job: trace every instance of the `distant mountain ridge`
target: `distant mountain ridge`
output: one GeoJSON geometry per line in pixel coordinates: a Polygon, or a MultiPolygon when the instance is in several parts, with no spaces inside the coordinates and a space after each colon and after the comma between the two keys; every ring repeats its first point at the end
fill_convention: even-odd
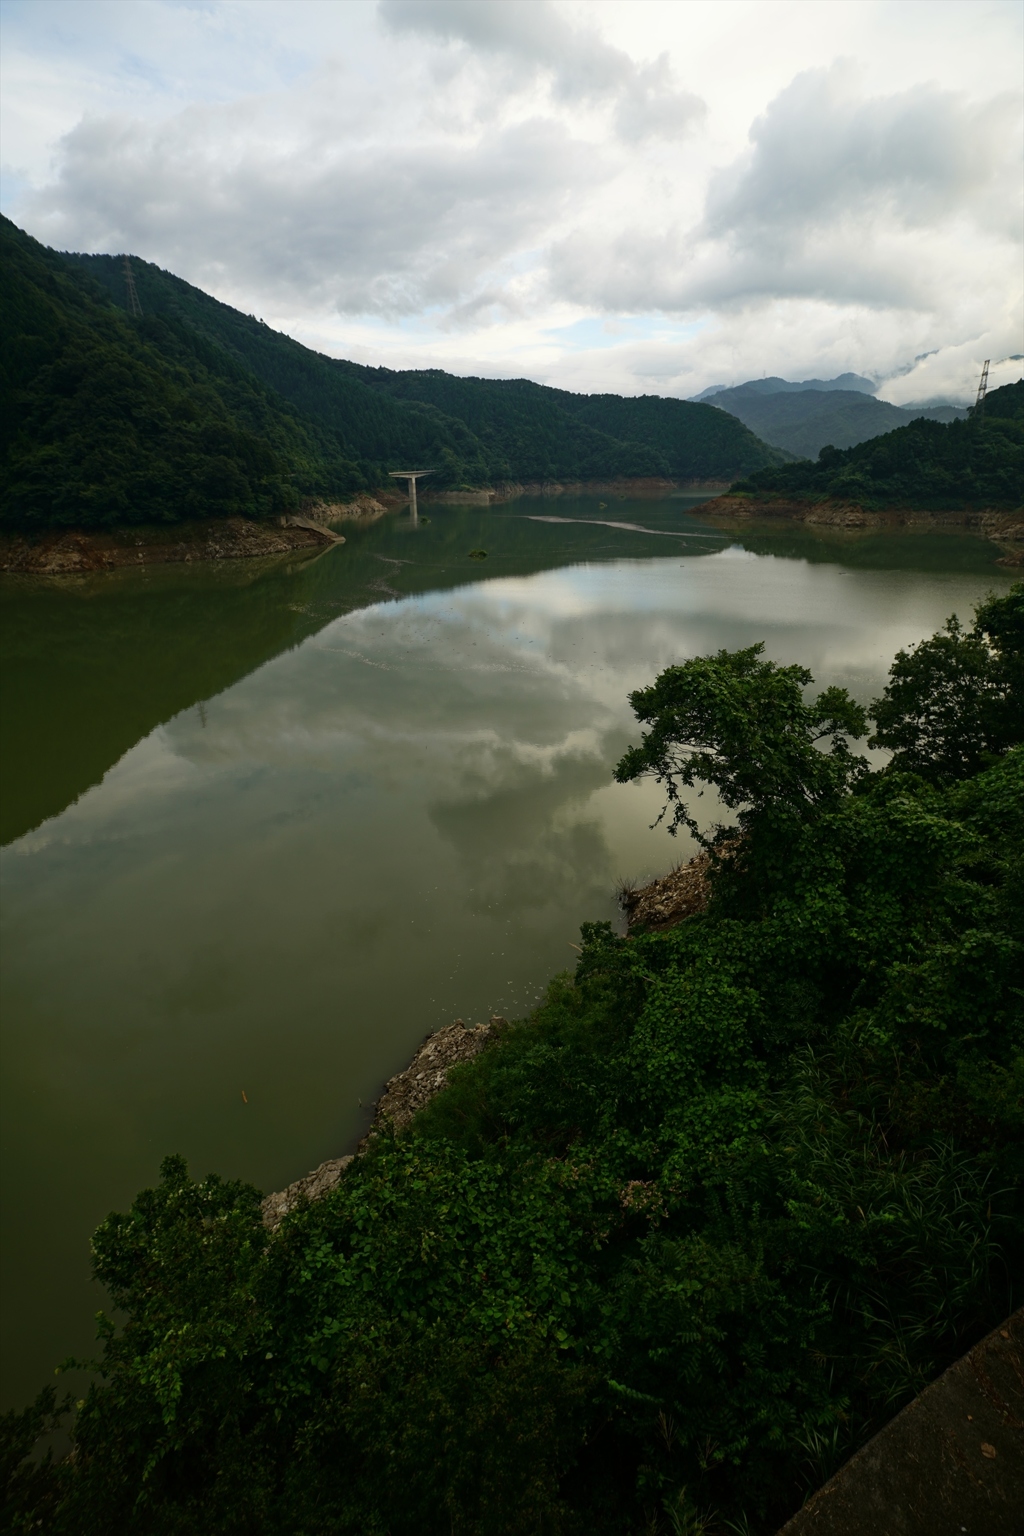
{"type": "Polygon", "coordinates": [[[763,440],[802,458],[815,459],[824,446],[845,449],[921,418],[944,422],[966,418],[967,409],[948,405],[906,409],[875,398],[872,382],[849,372],[831,380],[809,380],[795,384],[776,377],[750,381],[731,388],[713,386],[698,397],[742,421],[763,440]]]}
{"type": "Polygon", "coordinates": [[[778,376],[765,377],[759,380],[750,380],[738,386],[712,385],[691,399],[696,402],[704,402],[721,393],[737,388],[753,393],[770,394],[813,390],[821,392],[844,391],[854,391],[874,395],[877,387],[870,379],[848,372],[830,380],[812,379],[796,382],[788,381],[778,376]]]}

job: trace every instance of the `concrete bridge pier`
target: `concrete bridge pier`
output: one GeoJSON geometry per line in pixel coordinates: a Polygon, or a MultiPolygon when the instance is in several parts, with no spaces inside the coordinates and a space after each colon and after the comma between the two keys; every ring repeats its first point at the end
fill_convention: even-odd
{"type": "Polygon", "coordinates": [[[420,470],[416,471],[389,471],[391,478],[404,479],[408,482],[408,491],[410,503],[410,512],[413,525],[418,526],[417,480],[431,473],[431,470],[420,470]]]}

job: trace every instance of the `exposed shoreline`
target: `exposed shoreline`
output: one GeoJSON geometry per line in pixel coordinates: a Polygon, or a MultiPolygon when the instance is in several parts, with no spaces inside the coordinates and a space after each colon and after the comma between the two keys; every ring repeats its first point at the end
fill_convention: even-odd
{"type": "MultiPolygon", "coordinates": [[[[334,1188],[354,1160],[365,1151],[373,1138],[382,1132],[405,1130],[419,1111],[446,1086],[451,1067],[472,1059],[508,1029],[508,1020],[493,1014],[487,1024],[466,1025],[461,1018],[427,1035],[406,1068],[389,1078],[376,1102],[372,1122],[353,1153],[329,1159],[282,1190],[267,1194],[262,1201],[263,1225],[274,1232],[285,1216],[305,1203],[321,1198],[334,1188]]],[[[710,894],[707,876],[711,861],[709,853],[704,852],[642,887],[624,890],[619,899],[627,920],[627,930],[664,931],[705,908],[710,894]]]]}
{"type": "MultiPolygon", "coordinates": [[[[264,524],[240,517],[160,525],[124,526],[112,529],[55,529],[0,534],[0,572],[52,576],[89,573],[162,564],[250,559],[324,549],[345,540],[332,526],[348,521],[371,522],[409,503],[406,495],[387,489],[337,502],[306,500],[297,512],[264,524]]],[[[507,482],[492,487],[420,493],[421,503],[491,505],[530,495],[555,498],[585,494],[654,499],[676,492],[709,492],[709,499],[701,505],[701,515],[743,522],[758,518],[853,530],[901,527],[926,529],[963,528],[981,534],[1002,548],[997,564],[1013,568],[1024,565],[1024,512],[986,508],[936,512],[908,507],[874,510],[856,503],[827,500],[817,502],[729,493],[727,482],[648,479],[567,482],[507,482]]]]}
{"type": "Polygon", "coordinates": [[[761,497],[740,493],[721,495],[702,505],[701,516],[722,517],[735,521],[757,518],[800,522],[812,525],[848,529],[911,527],[922,529],[964,528],[982,535],[1001,547],[1004,552],[996,563],[1010,567],[1024,565],[1024,509],[969,508],[939,512],[907,506],[875,510],[858,503],[826,499],[815,502],[783,497],[761,497]]]}
{"type": "Polygon", "coordinates": [[[362,495],[344,503],[304,502],[298,511],[272,522],[259,522],[240,517],[186,521],[177,524],[122,526],[110,529],[62,529],[0,534],[0,572],[47,576],[72,575],[154,565],[262,558],[304,551],[321,551],[345,540],[329,526],[344,521],[372,522],[402,503],[402,498],[386,491],[378,496],[362,495]]]}
{"type": "Polygon", "coordinates": [[[282,1190],[268,1194],[262,1201],[263,1224],[273,1232],[286,1215],[308,1201],[317,1200],[334,1188],[355,1157],[365,1151],[371,1140],[382,1132],[403,1130],[429,1101],[444,1088],[451,1068],[476,1056],[488,1042],[498,1037],[508,1026],[504,1017],[492,1015],[488,1024],[468,1026],[460,1019],[427,1035],[407,1067],[390,1078],[375,1105],[372,1123],[353,1153],[326,1161],[282,1190]]]}

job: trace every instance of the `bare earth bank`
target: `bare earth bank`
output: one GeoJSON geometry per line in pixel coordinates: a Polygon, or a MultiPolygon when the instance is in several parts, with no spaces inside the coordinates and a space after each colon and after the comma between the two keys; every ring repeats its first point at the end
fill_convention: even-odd
{"type": "Polygon", "coordinates": [[[816,502],[778,497],[757,497],[745,494],[726,494],[702,504],[700,510],[702,516],[727,518],[731,521],[745,521],[753,518],[797,521],[809,524],[851,529],[910,527],[925,529],[965,528],[981,534],[1000,546],[1003,552],[997,563],[1011,567],[1024,565],[1024,511],[986,508],[975,508],[937,512],[908,507],[874,510],[857,503],[826,499],[816,502]]]}
{"type": "Polygon", "coordinates": [[[273,522],[257,522],[241,517],[199,520],[168,525],[126,526],[103,530],[57,529],[0,535],[0,571],[45,575],[62,575],[159,564],[256,558],[327,547],[345,540],[328,525],[345,521],[373,521],[401,503],[403,498],[386,493],[373,496],[364,495],[343,503],[308,502],[299,512],[273,522]]]}

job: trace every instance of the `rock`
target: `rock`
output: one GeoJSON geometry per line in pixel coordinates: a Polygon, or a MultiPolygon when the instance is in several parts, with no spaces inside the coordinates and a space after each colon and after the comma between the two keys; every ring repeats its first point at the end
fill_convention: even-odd
{"type": "Polygon", "coordinates": [[[626,913],[628,930],[662,931],[705,909],[710,895],[710,888],[707,878],[711,863],[710,854],[701,853],[689,862],[642,887],[625,889],[620,896],[620,903],[626,913]]]}
{"type": "Polygon", "coordinates": [[[390,1078],[377,1104],[374,1122],[358,1148],[362,1151],[372,1137],[387,1129],[398,1131],[404,1129],[431,1098],[445,1086],[450,1068],[475,1057],[489,1041],[507,1027],[507,1020],[493,1014],[489,1023],[469,1027],[460,1019],[428,1036],[407,1069],[390,1078]]]}
{"type": "Polygon", "coordinates": [[[334,542],[335,536],[312,524],[291,528],[237,517],[188,522],[172,525],[150,525],[97,530],[48,530],[34,534],[0,534],[0,570],[35,575],[62,576],[96,572],[131,566],[245,559],[283,555],[298,550],[317,549],[334,542]]]}
{"type": "Polygon", "coordinates": [[[339,1158],[325,1161],[314,1170],[281,1191],[267,1195],[261,1205],[264,1225],[271,1231],[276,1230],[284,1216],[308,1201],[317,1200],[334,1188],[353,1159],[352,1154],[339,1158]]]}
{"type": "Polygon", "coordinates": [[[264,1226],[275,1232],[284,1217],[304,1203],[321,1198],[335,1187],[354,1157],[364,1150],[371,1138],[385,1129],[402,1130],[426,1103],[445,1086],[450,1068],[460,1062],[472,1059],[485,1045],[508,1027],[507,1019],[493,1014],[488,1024],[469,1027],[460,1019],[428,1036],[408,1067],[388,1080],[383,1094],[377,1103],[373,1123],[354,1154],[327,1161],[283,1190],[266,1195],[261,1205],[264,1226]]]}

